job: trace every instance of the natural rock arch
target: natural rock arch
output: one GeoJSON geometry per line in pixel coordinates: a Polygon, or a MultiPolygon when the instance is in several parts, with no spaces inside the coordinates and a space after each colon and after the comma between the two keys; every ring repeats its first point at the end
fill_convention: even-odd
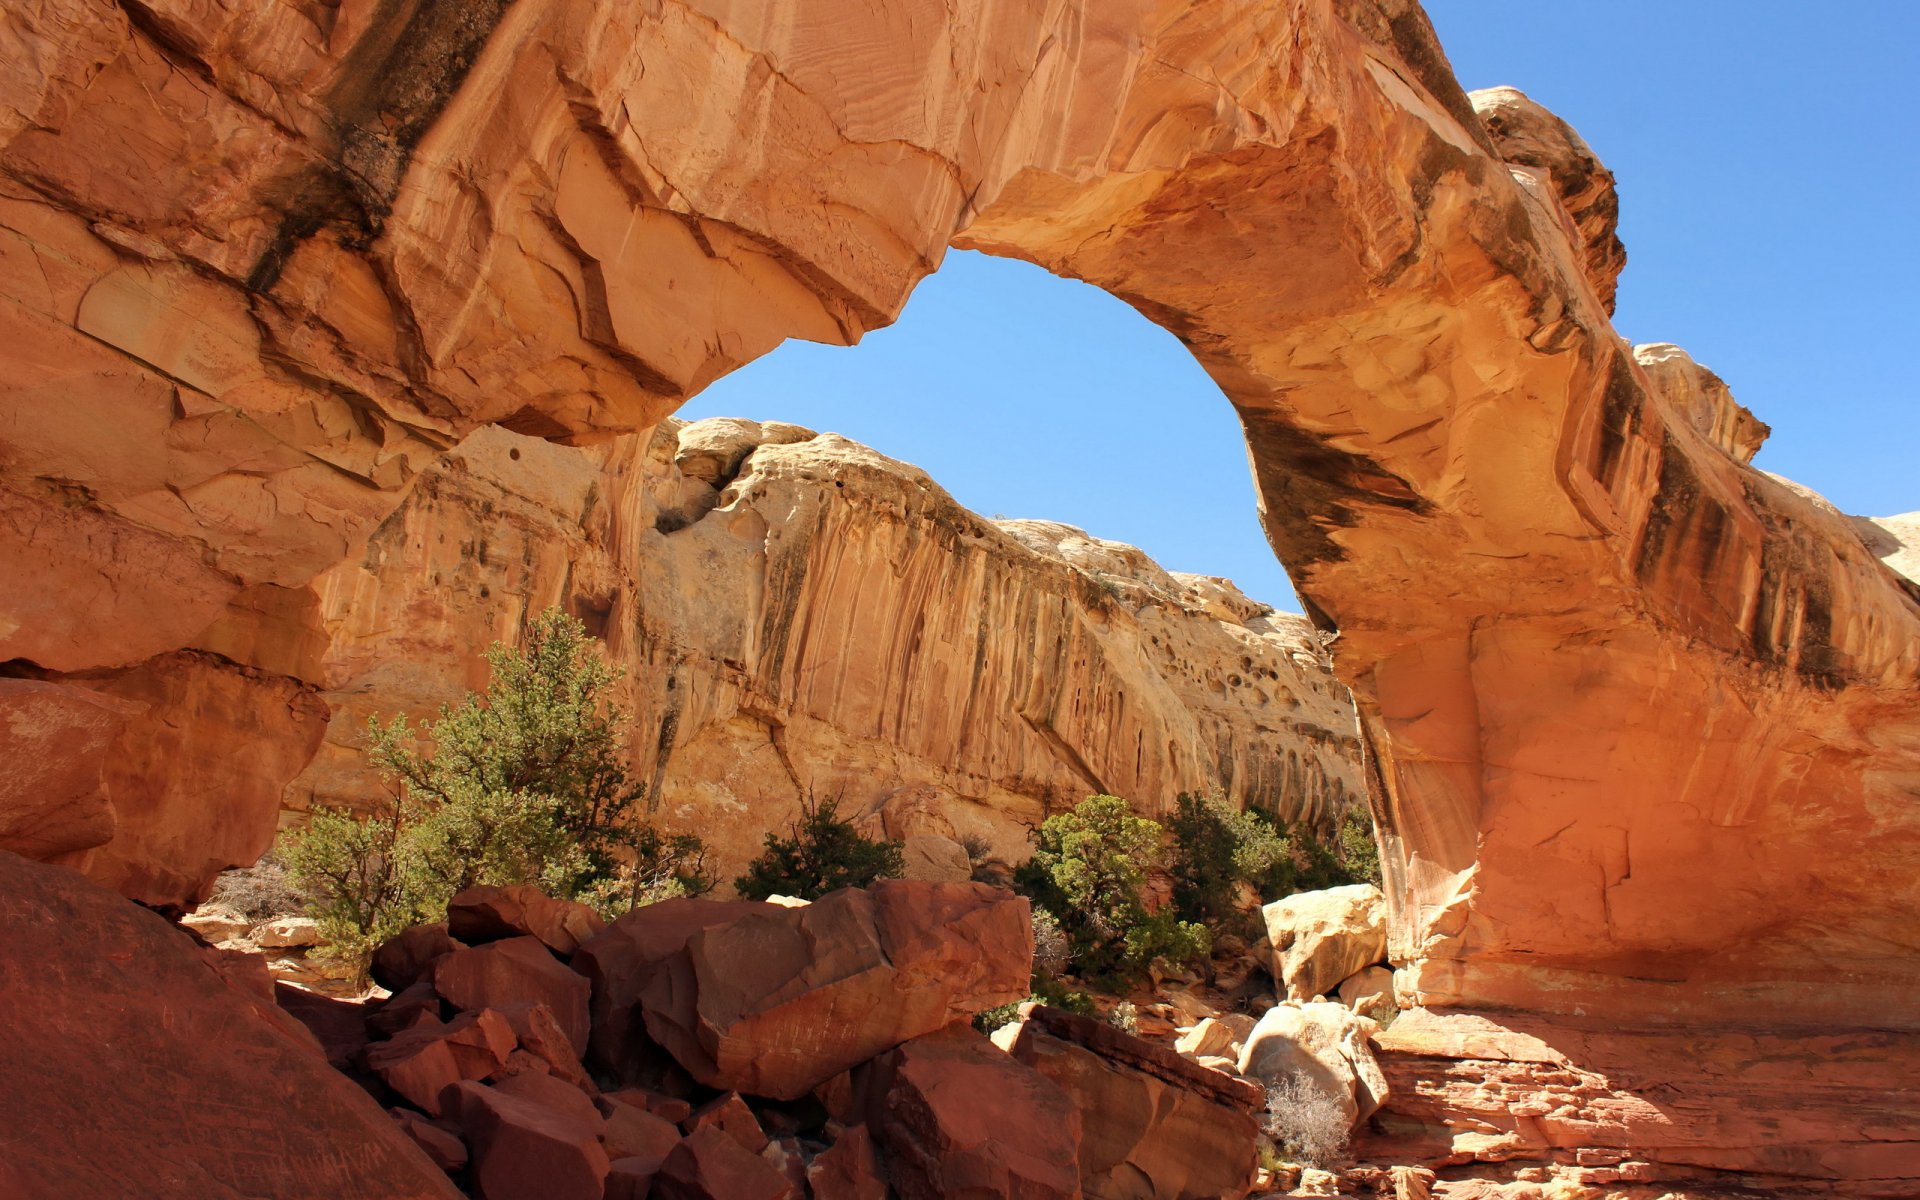
{"type": "Polygon", "coordinates": [[[1233,401],[1246,427],[1268,529],[1360,700],[1374,749],[1403,983],[1417,1001],[1615,1016],[1917,1026],[1914,866],[1920,859],[1920,605],[1829,506],[1746,467],[1756,431],[1713,376],[1672,352],[1629,353],[1606,320],[1616,268],[1603,172],[1564,127],[1509,95],[1478,117],[1410,0],[891,4],[873,10],[669,0],[634,6],[539,0],[479,8],[437,0],[338,10],[324,28],[293,7],[237,12],[49,0],[4,33],[21,44],[0,92],[1,339],[11,350],[0,653],[54,684],[84,672],[150,672],[178,651],[237,686],[298,686],[313,575],[354,552],[425,460],[484,422],[566,440],[650,425],[715,376],[793,336],[845,342],[890,319],[950,242],[1027,258],[1117,293],[1185,341],[1233,401]]]}

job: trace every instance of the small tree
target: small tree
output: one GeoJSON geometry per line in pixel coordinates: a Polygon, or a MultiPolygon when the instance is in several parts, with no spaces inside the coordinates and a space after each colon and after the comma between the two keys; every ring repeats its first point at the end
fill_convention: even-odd
{"type": "Polygon", "coordinates": [[[1239,810],[1220,796],[1180,795],[1170,825],[1174,840],[1171,869],[1176,910],[1184,917],[1213,926],[1239,925],[1243,920],[1234,907],[1233,895],[1236,883],[1247,882],[1264,901],[1297,893],[1360,882],[1380,882],[1378,858],[1367,818],[1351,810],[1343,819],[1336,844],[1330,845],[1303,826],[1281,827],[1270,813],[1256,809],[1239,810]]]}
{"type": "Polygon", "coordinates": [[[1034,834],[1036,853],[1016,872],[1016,886],[1058,917],[1082,965],[1096,974],[1124,979],[1141,973],[1157,957],[1177,964],[1204,959],[1211,942],[1204,927],[1176,919],[1172,913],[1149,914],[1142,895],[1148,874],[1162,864],[1164,831],[1157,822],[1135,815],[1125,799],[1093,795],[1071,811],[1048,818],[1034,834]]]}
{"type": "Polygon", "coordinates": [[[677,886],[682,893],[710,889],[697,837],[666,837],[631,818],[640,789],[629,777],[620,737],[626,716],[605,694],[618,675],[602,660],[580,622],[555,608],[534,617],[519,648],[496,644],[486,653],[492,674],[485,695],[470,694],[411,735],[404,717],[369,721],[370,755],[393,789],[371,816],[321,809],[287,847],[288,869],[311,896],[309,909],[335,953],[362,968],[370,951],[394,932],[440,913],[453,893],[477,884],[537,884],[555,896],[588,902],[610,916],[677,886]]]}
{"type": "Polygon", "coordinates": [[[903,842],[867,839],[838,816],[838,799],[815,802],[810,796],[801,800],[801,820],[789,828],[791,836],[783,838],[771,832],[765,835],[763,852],[734,883],[737,891],[747,899],[762,900],[776,894],[811,900],[844,887],[864,887],[882,878],[899,877],[904,869],[903,842]]]}

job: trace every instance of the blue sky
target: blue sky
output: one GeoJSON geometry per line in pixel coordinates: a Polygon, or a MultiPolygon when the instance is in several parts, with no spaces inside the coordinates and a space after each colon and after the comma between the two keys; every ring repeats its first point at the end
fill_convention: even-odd
{"type": "MultiPolygon", "coordinates": [[[[1920,509],[1920,399],[1909,362],[1920,343],[1920,108],[1911,101],[1920,5],[1900,0],[1861,0],[1841,19],[1787,0],[1619,0],[1603,5],[1516,0],[1432,0],[1427,7],[1463,85],[1516,85],[1575,125],[1618,177],[1628,258],[1615,324],[1633,342],[1675,341],[1728,380],[1738,398],[1775,429],[1757,464],[1819,489],[1848,512],[1881,515],[1920,509]]],[[[697,396],[679,415],[775,418],[842,433],[925,468],[963,503],[985,514],[1058,519],[1144,548],[1168,568],[1229,576],[1253,596],[1293,610],[1292,590],[1259,531],[1242,441],[1227,402],[1176,342],[1116,299],[1027,265],[958,251],[915,292],[900,320],[849,349],[791,342],[697,396]]]]}

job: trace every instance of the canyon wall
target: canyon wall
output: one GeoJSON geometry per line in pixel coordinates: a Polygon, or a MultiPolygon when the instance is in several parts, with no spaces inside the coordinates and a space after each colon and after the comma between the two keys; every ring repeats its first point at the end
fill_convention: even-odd
{"type": "MultiPolygon", "coordinates": [[[[356,558],[441,453],[485,425],[575,444],[653,427],[690,393],[790,336],[844,343],[889,320],[951,243],[1025,258],[1119,294],[1190,347],[1243,419],[1267,530],[1361,709],[1403,995],[1415,1002],[1657,1026],[1920,1028],[1920,893],[1920,595],[1877,557],[1890,539],[1746,464],[1763,430],[1709,373],[1665,348],[1629,351],[1607,319],[1619,253],[1609,176],[1565,125],[1510,91],[1467,97],[1413,0],[1064,0],[1046,5],[900,0],[882,6],[406,0],[321,7],[29,0],[0,20],[0,443],[0,643],[12,729],[73,757],[60,785],[100,802],[74,821],[33,814],[34,837],[82,855],[127,789],[159,797],[194,758],[182,824],[217,838],[235,829],[197,796],[267,812],[319,733],[311,708],[329,651],[315,582],[356,558]],[[117,737],[172,758],[103,755],[117,737]]],[[[1694,1078],[1660,1112],[1671,1129],[1737,1100],[1694,1078]]],[[[1810,1155],[1795,1168],[1811,1179],[1878,1171],[1810,1155]]],[[[1843,1089],[1877,1086],[1822,1059],[1798,1067],[1843,1089]]],[[[1920,1139],[1911,1121],[1876,1133],[1886,1162],[1920,1139]]]]}
{"type": "Polygon", "coordinates": [[[1130,797],[1147,813],[1166,813],[1180,791],[1213,792],[1323,825],[1363,800],[1354,709],[1305,621],[1252,602],[1223,580],[1166,573],[1137,550],[1047,521],[987,521],[961,507],[921,471],[845,439],[779,424],[716,419],[578,450],[495,429],[478,431],[425,473],[361,555],[317,580],[319,625],[329,637],[319,674],[333,719],[317,757],[288,788],[289,807],[360,804],[380,792],[363,756],[368,716],[425,716],[488,677],[481,651],[494,639],[514,639],[527,613],[557,603],[584,616],[624,673],[619,700],[632,715],[631,761],[649,812],[666,828],[700,834],[726,880],[798,814],[802,795],[839,798],[843,814],[870,814],[888,835],[976,835],[1010,863],[1025,857],[1027,832],[1048,814],[1101,791],[1130,797]]]}

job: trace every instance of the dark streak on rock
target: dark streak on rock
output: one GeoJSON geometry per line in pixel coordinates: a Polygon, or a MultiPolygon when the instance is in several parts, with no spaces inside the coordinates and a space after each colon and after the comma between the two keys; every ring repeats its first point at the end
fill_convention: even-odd
{"type": "Polygon", "coordinates": [[[336,74],[339,81],[325,99],[339,141],[334,159],[307,169],[286,184],[282,224],[246,282],[252,291],[270,291],[297,245],[329,225],[343,226],[347,244],[364,246],[379,236],[414,151],[454,95],[513,0],[381,0],[378,10],[367,17],[368,34],[355,44],[336,74]]]}

